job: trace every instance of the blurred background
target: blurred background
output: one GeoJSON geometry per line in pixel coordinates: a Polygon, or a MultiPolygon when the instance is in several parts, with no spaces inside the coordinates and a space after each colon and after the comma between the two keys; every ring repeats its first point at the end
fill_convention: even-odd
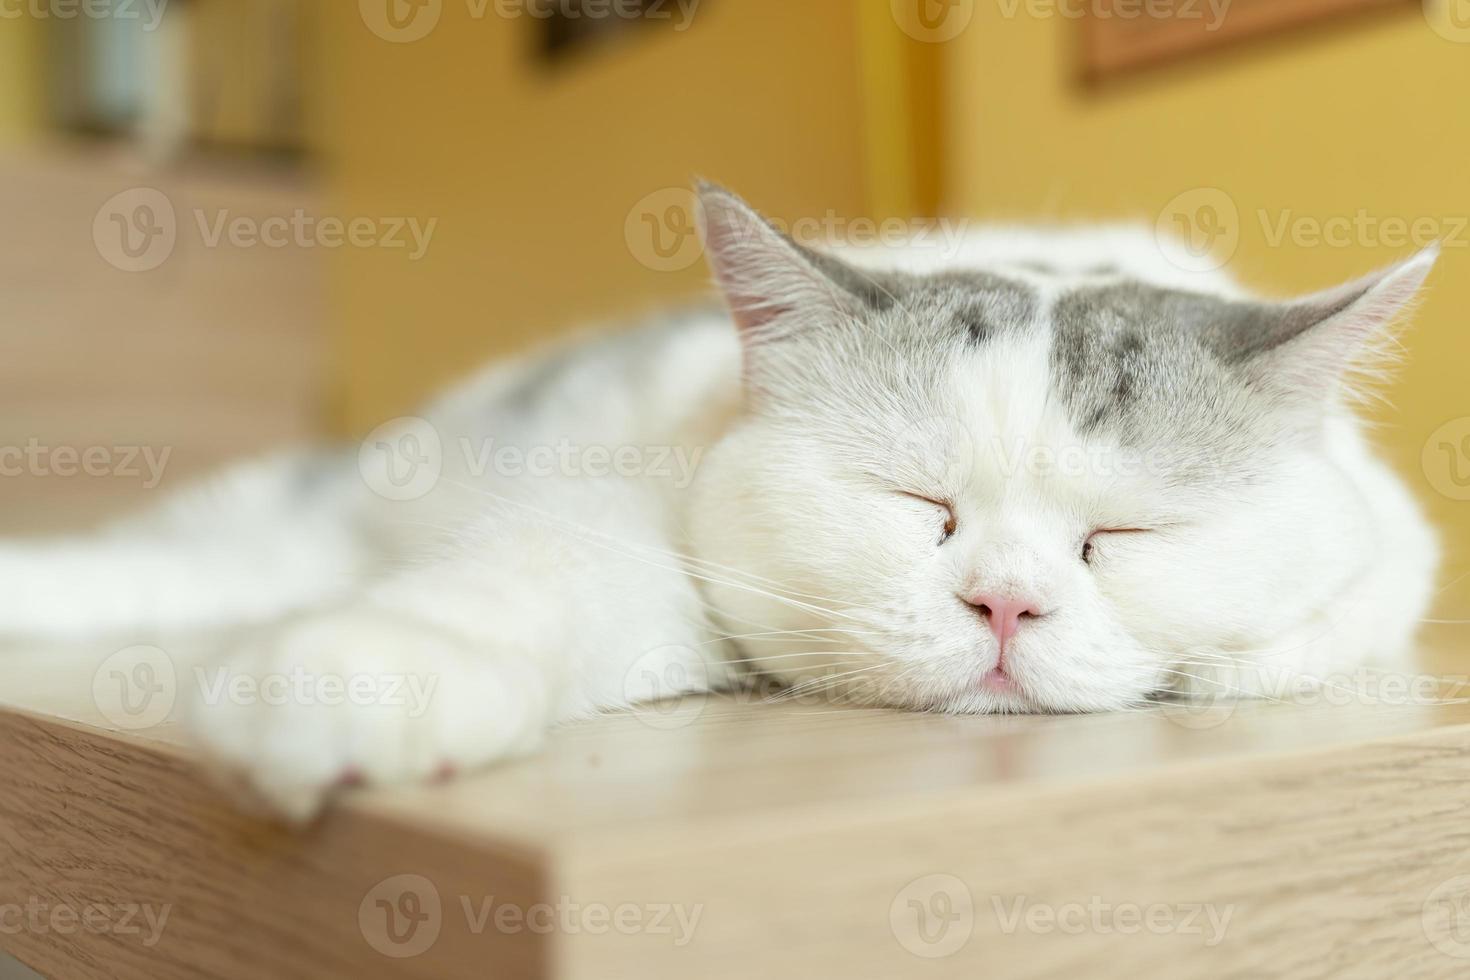
{"type": "Polygon", "coordinates": [[[895,219],[1130,220],[1185,236],[1184,261],[1228,266],[1242,281],[1281,294],[1322,288],[1442,240],[1445,256],[1405,343],[1410,357],[1378,413],[1380,439],[1447,534],[1444,614],[1470,613],[1470,398],[1465,310],[1470,307],[1470,115],[1470,0],[474,0],[0,0],[0,448],[6,530],[39,533],[118,511],[234,456],[292,440],[359,436],[479,362],[573,328],[707,290],[687,189],[693,174],[721,180],[783,222],[815,219],[851,229],[895,219]]]}

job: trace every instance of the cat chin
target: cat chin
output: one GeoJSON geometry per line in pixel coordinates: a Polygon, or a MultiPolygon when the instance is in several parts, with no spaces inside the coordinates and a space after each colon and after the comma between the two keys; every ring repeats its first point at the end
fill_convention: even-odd
{"type": "Polygon", "coordinates": [[[1080,693],[1076,696],[1056,695],[1040,697],[1028,693],[1018,687],[1015,691],[998,691],[972,686],[968,689],[947,695],[894,706],[906,709],[957,715],[1036,715],[1085,713],[1102,709],[1092,706],[1101,700],[1109,702],[1112,708],[1124,708],[1131,702],[1127,697],[1105,698],[1080,693]]]}
{"type": "Polygon", "coordinates": [[[1149,700],[1150,690],[1121,684],[1108,688],[1089,681],[1062,676],[1022,677],[1011,676],[1005,684],[994,683],[987,671],[955,671],[935,662],[932,670],[909,673],[901,686],[877,681],[877,689],[864,692],[856,686],[834,693],[833,700],[843,703],[862,704],[873,707],[958,715],[1015,714],[1068,714],[1127,709],[1149,700]]]}

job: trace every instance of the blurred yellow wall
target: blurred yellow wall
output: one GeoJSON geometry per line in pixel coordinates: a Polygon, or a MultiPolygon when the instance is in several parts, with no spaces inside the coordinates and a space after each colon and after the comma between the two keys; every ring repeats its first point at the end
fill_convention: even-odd
{"type": "Polygon", "coordinates": [[[0,20],[0,142],[9,142],[30,134],[37,124],[40,109],[38,92],[41,34],[38,23],[29,17],[24,15],[0,20]]]}
{"type": "MultiPolygon", "coordinates": [[[[1470,416],[1470,326],[1470,182],[1465,173],[1470,154],[1470,44],[1447,41],[1414,8],[1323,30],[1298,32],[1210,55],[1090,90],[1075,82],[1079,24],[1067,18],[1004,17],[1012,5],[976,3],[974,21],[946,51],[948,204],[956,212],[1013,219],[1135,217],[1152,224],[1177,196],[1197,188],[1223,189],[1238,213],[1239,246],[1231,268],[1246,282],[1276,291],[1307,291],[1352,277],[1414,250],[1383,243],[1394,229],[1373,221],[1429,219],[1450,240],[1422,310],[1405,338],[1410,359],[1388,395],[1394,406],[1381,412],[1381,440],[1448,533],[1448,582],[1470,565],[1470,493],[1449,482],[1449,457],[1441,453],[1435,433],[1445,423],[1470,416]],[[1370,219],[1344,248],[1278,238],[1282,218],[1355,218],[1362,209],[1370,219]]],[[[1470,598],[1470,587],[1462,582],[1445,596],[1470,598]]]]}
{"type": "Polygon", "coordinates": [[[438,218],[426,256],[415,262],[399,250],[349,249],[336,253],[332,286],[342,354],[337,360],[343,426],[357,432],[409,407],[438,384],[500,353],[597,317],[704,290],[708,275],[695,252],[674,271],[661,271],[644,215],[659,221],[696,174],[731,184],[777,217],[861,213],[865,198],[859,29],[850,0],[707,0],[682,33],[665,24],[638,25],[624,37],[548,65],[536,57],[537,20],[497,16],[493,0],[480,20],[471,15],[477,4],[443,2],[440,22],[422,39],[394,44],[365,27],[357,2],[326,5],[320,136],[330,173],[331,213],[438,218]]]}
{"type": "Polygon", "coordinates": [[[659,24],[551,66],[536,59],[536,21],[496,16],[493,0],[476,19],[477,4],[443,3],[438,23],[421,39],[397,44],[365,25],[360,4],[323,4],[320,118],[313,128],[330,171],[331,214],[437,218],[430,249],[418,262],[393,249],[344,249],[333,257],[340,423],[359,433],[482,361],[596,317],[702,291],[707,274],[697,258],[667,272],[651,254],[643,217],[664,214],[693,173],[729,182],[775,216],[883,214],[939,199],[948,211],[1002,219],[1158,218],[1178,196],[1210,187],[1224,192],[1240,239],[1231,267],[1245,282],[1283,292],[1311,290],[1356,275],[1413,250],[1387,241],[1393,223],[1427,219],[1452,240],[1407,344],[1411,356],[1382,415],[1381,439],[1449,533],[1451,573],[1466,567],[1470,508],[1434,447],[1443,424],[1469,416],[1462,377],[1470,360],[1470,335],[1458,322],[1470,294],[1470,183],[1462,175],[1470,150],[1470,118],[1459,103],[1470,84],[1470,45],[1444,39],[1413,9],[1267,38],[1090,89],[1078,81],[1079,22],[1026,14],[1068,5],[975,3],[971,25],[953,41],[916,50],[873,10],[846,0],[708,0],[684,33],[659,24]],[[1362,213],[1371,224],[1342,247],[1272,239],[1282,221],[1355,220],[1362,213]],[[920,145],[913,155],[891,152],[895,141],[920,145]],[[919,84],[896,98],[891,87],[919,84]],[[903,110],[937,104],[934,114],[903,110]]]}
{"type": "Polygon", "coordinates": [[[301,115],[305,108],[299,104],[303,67],[315,57],[315,8],[298,0],[192,0],[184,12],[190,19],[188,62],[197,96],[193,101],[191,127],[194,137],[215,147],[296,150],[308,142],[301,115]]]}

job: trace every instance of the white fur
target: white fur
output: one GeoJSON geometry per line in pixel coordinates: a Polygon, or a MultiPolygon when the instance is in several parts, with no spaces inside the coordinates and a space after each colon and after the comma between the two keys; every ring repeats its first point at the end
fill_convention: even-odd
{"type": "MultiPolygon", "coordinates": [[[[930,505],[858,481],[845,442],[822,422],[741,413],[741,350],[726,314],[710,312],[574,345],[489,370],[423,412],[445,446],[443,476],[424,498],[396,503],[373,495],[348,454],[307,492],[299,456],[246,466],[144,518],[63,542],[15,544],[0,551],[4,622],[14,633],[142,633],[265,623],[217,666],[217,677],[416,678],[435,693],[427,705],[337,703],[295,696],[276,704],[195,690],[189,718],[202,746],[277,812],[304,818],[345,777],[385,783],[488,762],[532,748],[551,724],[657,695],[730,686],[740,663],[837,699],[956,711],[1099,710],[1136,706],[1157,690],[1273,692],[1245,664],[1316,675],[1401,657],[1431,591],[1436,541],[1403,486],[1372,453],[1354,416],[1334,405],[1315,449],[1280,461],[1246,499],[1180,505],[1146,478],[1091,471],[1064,480],[1005,462],[993,447],[1114,450],[1076,432],[1052,389],[1044,335],[1018,333],[953,362],[941,439],[968,440],[927,458],[913,451],[896,381],[878,380],[843,406],[853,426],[893,434],[871,448],[893,482],[953,481],[960,529],[941,550],[934,545],[941,518],[930,505]],[[475,453],[492,437],[496,446],[578,445],[703,453],[692,487],[663,475],[514,477],[478,470],[475,453]],[[1010,663],[1021,693],[993,693],[974,684],[995,662],[994,638],[959,596],[979,589],[1044,596],[1047,615],[1016,639],[1010,663]],[[1099,541],[1097,569],[1078,561],[1080,543],[1098,522],[1128,524],[1150,516],[1180,519],[1172,529],[1099,541]],[[930,472],[960,458],[960,472],[930,472]]],[[[1042,233],[1010,229],[971,234],[957,254],[844,252],[858,266],[1001,268],[1054,300],[1060,281],[1017,269],[1028,259],[1079,271],[1108,265],[1133,278],[1226,296],[1242,295],[1225,276],[1175,271],[1148,234],[1124,229],[1042,233]]]]}

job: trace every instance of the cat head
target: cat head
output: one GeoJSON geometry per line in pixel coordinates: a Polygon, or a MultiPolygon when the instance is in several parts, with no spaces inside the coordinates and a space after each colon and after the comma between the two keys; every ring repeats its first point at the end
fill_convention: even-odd
{"type": "Polygon", "coordinates": [[[711,576],[708,595],[728,633],[746,635],[742,656],[768,673],[861,702],[953,711],[1081,711],[1128,707],[1167,687],[1190,650],[1255,648],[1321,609],[1365,561],[1371,534],[1360,493],[1328,450],[1333,427],[1345,418],[1346,380],[1413,298],[1435,259],[1432,251],[1339,289],[1285,303],[1148,284],[1118,276],[1054,281],[977,269],[916,273],[864,268],[794,243],[726,190],[701,187],[706,250],[742,340],[745,406],[741,419],[702,464],[691,522],[697,552],[727,572],[711,576]]]}

